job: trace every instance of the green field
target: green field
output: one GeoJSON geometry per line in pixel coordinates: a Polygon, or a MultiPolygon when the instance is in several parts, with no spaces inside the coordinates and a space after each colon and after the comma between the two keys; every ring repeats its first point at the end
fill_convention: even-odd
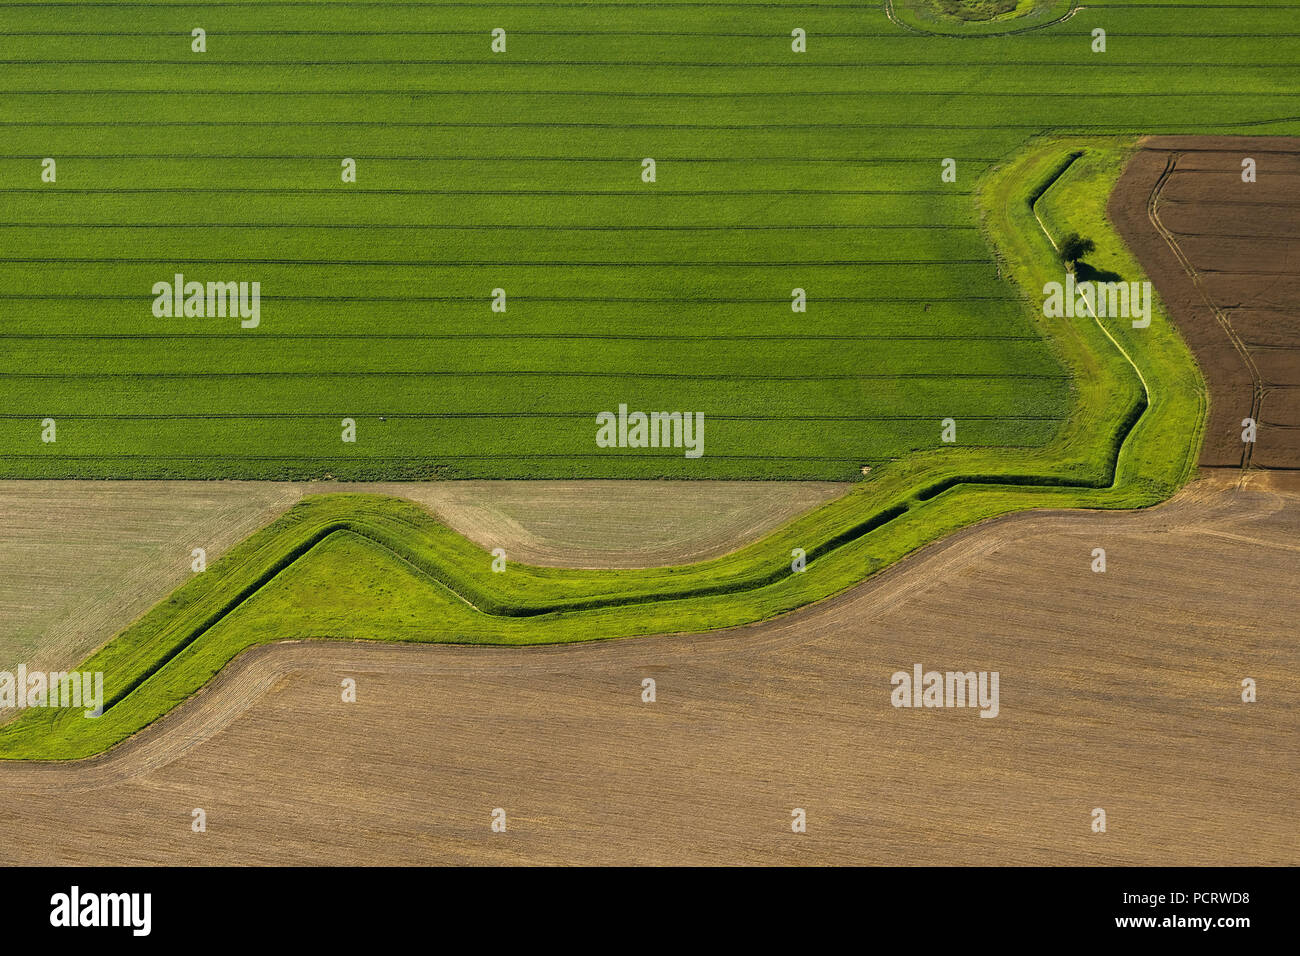
{"type": "Polygon", "coordinates": [[[1078,382],[996,270],[971,197],[979,177],[1033,134],[1056,129],[1124,133],[1180,130],[1294,133],[1300,125],[1300,30],[1295,5],[1093,5],[1043,30],[1004,37],[941,38],[916,34],[890,20],[882,4],[259,2],[0,4],[0,339],[0,475],[16,477],[786,477],[854,479],[919,451],[943,452],[945,468],[989,451],[1029,468],[1081,412],[1078,382]],[[688,460],[678,450],[597,448],[594,414],[618,408],[703,412],[707,424],[704,457],[688,460]],[[235,318],[155,318],[151,288],[179,272],[196,281],[260,281],[261,325],[243,330],[235,318]],[[959,421],[957,445],[940,443],[941,419],[959,421]],[[1109,31],[1108,53],[1090,52],[1093,27],[1109,31]],[[357,183],[340,181],[341,158],[357,160],[357,183]],[[957,182],[940,182],[940,161],[957,159],[957,182]],[[57,159],[57,182],[41,182],[42,158],[57,159]],[[791,311],[791,289],[807,290],[808,312],[791,311]],[[207,30],[206,53],[190,51],[194,26],[207,30]],[[490,51],[494,27],[507,29],[507,52],[490,51]],[[656,183],[641,182],[642,158],[656,158],[656,183]],[[807,30],[807,53],[791,52],[793,28],[807,30]],[[342,418],[357,421],[356,443],[340,441],[342,418]],[[57,442],[42,442],[43,419],[56,419],[57,442]],[[506,289],[507,311],[490,310],[494,288],[506,289]]]}
{"type": "MultiPolygon", "coordinates": [[[[70,759],[98,753],[136,732],[191,695],[238,653],[251,645],[293,638],[508,644],[557,643],[723,627],[771,617],[843,590],[938,537],[971,523],[1029,507],[1135,508],[1162,501],[1193,473],[1205,410],[1204,386],[1190,354],[1159,308],[1149,329],[1105,328],[1090,317],[1063,321],[1055,341],[1068,365],[1079,372],[1088,407],[1107,410],[1069,422],[1064,443],[1038,455],[1036,472],[1023,473],[992,450],[983,452],[977,479],[946,470],[941,456],[923,453],[743,549],[698,565],[631,571],[581,571],[511,565],[503,575],[490,570],[492,557],[409,502],[369,495],[319,495],[305,500],[194,578],[81,666],[106,675],[106,710],[100,719],[86,720],[75,710],[30,710],[0,729],[0,758],[70,759]],[[806,570],[795,572],[789,560],[795,548],[807,552],[806,570]],[[1053,473],[1068,459],[1071,474],[1053,473]]],[[[1105,199],[1131,151],[1127,140],[1064,138],[1040,141],[989,176],[978,199],[1004,265],[1022,289],[1038,288],[1059,268],[1030,201],[1050,209],[1052,221],[1096,236],[1099,261],[1128,278],[1142,274],[1104,219],[1105,199]]]]}
{"type": "Polygon", "coordinates": [[[1142,132],[1300,133],[1300,22],[1291,3],[1092,5],[1057,23],[1004,36],[929,36],[882,4],[681,2],[467,6],[416,2],[228,3],[2,5],[0,308],[3,475],[91,477],[826,477],[858,480],[850,493],[727,556],[692,566],[633,571],[489,568],[491,557],[408,502],[355,494],[312,497],[226,555],[101,649],[82,668],[105,672],[109,709],[96,721],[65,710],[29,710],[0,729],[0,758],[76,758],[100,752],[159,718],[249,645],[298,638],[533,644],[704,630],[769,618],[844,590],[928,542],[978,521],[1030,507],[1139,508],[1164,500],[1193,474],[1206,410],[1205,385],[1160,304],[1148,329],[1117,320],[1043,318],[1042,283],[1062,278],[1052,242],[1075,230],[1097,241],[1092,264],[1134,281],[1143,275],[1105,219],[1105,200],[1142,132]],[[595,447],[595,413],[623,405],[705,413],[705,456],[595,447]],[[149,289],[179,270],[191,278],[263,282],[261,325],[244,331],[235,319],[154,319],[149,289]],[[208,53],[189,53],[189,29],[208,29],[208,53]],[[340,157],[358,160],[358,183],[339,182],[340,157]],[[59,158],[57,183],[38,182],[44,156],[59,158]],[[488,33],[508,29],[509,53],[490,53],[488,33]],[[339,442],[341,418],[357,420],[357,443],[339,442]],[[808,30],[808,53],[789,51],[794,27],[808,30]],[[39,441],[44,417],[58,420],[58,442],[39,441]],[[808,290],[808,313],[790,311],[794,287],[808,290]],[[1089,51],[1096,26],[1108,31],[1108,53],[1089,51]],[[945,417],[957,419],[958,442],[939,442],[945,417]],[[939,181],[945,157],[958,160],[958,182],[939,181]],[[657,182],[639,180],[645,156],[657,159],[657,182]],[[509,293],[504,315],[488,307],[497,287],[509,293]],[[807,570],[791,570],[792,550],[807,552],[807,570]]]}

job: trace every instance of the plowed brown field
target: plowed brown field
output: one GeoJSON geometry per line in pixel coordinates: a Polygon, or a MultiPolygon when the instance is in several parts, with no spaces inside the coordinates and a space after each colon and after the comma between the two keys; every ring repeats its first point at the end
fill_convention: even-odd
{"type": "Polygon", "coordinates": [[[1300,863],[1295,811],[1300,765],[1294,718],[1300,707],[1300,653],[1293,635],[1300,601],[1300,477],[1254,474],[1242,484],[1234,473],[1196,482],[1167,505],[1139,513],[1028,512],[965,530],[837,598],[764,624],[718,633],[533,650],[303,643],[259,648],[238,658],[195,698],[105,758],[69,765],[0,765],[0,861],[8,863],[1110,863],[1167,864],[1300,863]],[[982,720],[974,709],[910,710],[890,706],[890,675],[918,663],[928,669],[1000,671],[1000,715],[982,720]],[[1099,806],[1109,815],[1107,833],[1092,833],[1090,813],[1099,806]],[[499,806],[507,811],[507,832],[490,832],[490,813],[499,806]],[[339,700],[344,676],[359,683],[355,705],[339,700]],[[1258,681],[1259,702],[1242,703],[1241,680],[1258,681]],[[790,832],[792,809],[807,810],[808,832],[790,832]],[[1107,550],[1107,573],[1089,570],[1096,546],[1107,550]],[[207,811],[207,833],[191,832],[191,810],[207,811]],[[657,680],[657,703],[640,701],[645,677],[657,680]]]}
{"type": "Polygon", "coordinates": [[[1210,389],[1210,419],[1201,459],[1201,465],[1285,469],[1300,469],[1300,321],[1296,311],[1300,298],[1300,141],[1293,138],[1160,136],[1145,139],[1112,194],[1108,213],[1148,273],[1201,366],[1210,389]],[[1243,442],[1243,420],[1250,418],[1259,424],[1256,443],[1243,442]],[[1256,182],[1243,182],[1243,159],[1256,160],[1256,182]]]}

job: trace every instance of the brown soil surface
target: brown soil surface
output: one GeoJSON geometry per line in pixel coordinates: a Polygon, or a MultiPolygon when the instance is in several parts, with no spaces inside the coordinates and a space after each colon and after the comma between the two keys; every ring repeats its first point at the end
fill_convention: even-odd
{"type": "Polygon", "coordinates": [[[213,482],[86,482],[0,481],[0,670],[13,670],[20,662],[45,671],[74,665],[190,577],[193,548],[204,547],[209,563],[288,507],[298,497],[290,486],[267,483],[213,482]]]}
{"type": "Polygon", "coordinates": [[[595,568],[630,568],[690,563],[705,560],[737,549],[803,513],[847,492],[852,484],[824,482],[794,482],[590,480],[586,481],[462,481],[397,484],[341,485],[336,488],[306,487],[312,490],[353,490],[407,497],[425,506],[451,527],[487,549],[503,546],[512,560],[530,564],[595,568]]]}
{"type": "Polygon", "coordinates": [[[1210,389],[1210,418],[1200,464],[1210,466],[1300,469],[1300,322],[1295,313],[1300,297],[1300,140],[1292,138],[1162,136],[1145,138],[1110,198],[1109,214],[1151,278],[1175,322],[1196,355],[1210,389]],[[1242,442],[1243,420],[1248,417],[1260,424],[1254,445],[1242,442]],[[1242,182],[1242,159],[1256,159],[1257,182],[1242,182]]]}
{"type": "Polygon", "coordinates": [[[238,658],[195,698],[104,758],[72,765],[0,765],[0,861],[7,863],[647,863],[1300,864],[1296,795],[1300,790],[1300,649],[1293,638],[1300,598],[1300,476],[1254,473],[1242,482],[1234,472],[1198,481],[1165,506],[1137,513],[1027,512],[965,530],[836,598],[770,622],[726,632],[535,649],[297,643],[259,648],[238,658]],[[999,670],[1001,714],[982,720],[975,710],[894,709],[889,676],[916,663],[932,670],[999,670]],[[489,814],[498,806],[507,810],[508,832],[492,834],[489,814]],[[358,703],[340,702],[340,680],[357,679],[358,703]],[[657,703],[640,702],[644,677],[657,679],[657,703]],[[1245,677],[1258,680],[1258,703],[1239,699],[1245,677]],[[190,832],[194,807],[207,810],[208,832],[190,832]],[[791,810],[808,813],[808,833],[791,833],[791,810]],[[1107,810],[1107,833],[1089,829],[1094,807],[1107,810]],[[1107,550],[1107,573],[1089,570],[1096,546],[1107,550]]]}

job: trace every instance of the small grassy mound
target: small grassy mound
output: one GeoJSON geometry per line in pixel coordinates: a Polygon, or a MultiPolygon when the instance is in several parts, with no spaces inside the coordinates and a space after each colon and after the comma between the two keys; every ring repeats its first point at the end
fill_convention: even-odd
{"type": "Polygon", "coordinates": [[[929,4],[946,15],[965,20],[989,20],[1022,15],[1037,4],[1031,1],[1026,3],[1021,0],[929,0],[929,4]]]}
{"type": "Polygon", "coordinates": [[[928,32],[977,35],[1018,32],[1046,25],[1066,15],[1074,5],[1074,0],[893,0],[893,16],[909,27],[928,32]]]}

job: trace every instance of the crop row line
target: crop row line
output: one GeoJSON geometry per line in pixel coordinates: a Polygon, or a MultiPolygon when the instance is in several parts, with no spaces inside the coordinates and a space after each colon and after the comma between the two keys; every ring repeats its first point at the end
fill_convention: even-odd
{"type": "MultiPolygon", "coordinates": [[[[357,7],[447,8],[489,9],[506,8],[566,8],[619,10],[642,8],[694,8],[769,9],[804,8],[880,12],[879,3],[840,3],[817,0],[655,0],[618,0],[609,4],[590,0],[511,0],[485,3],[468,0],[330,0],[323,6],[340,8],[357,7]]],[[[87,7],[183,9],[187,8],[260,7],[278,6],[302,9],[314,6],[301,0],[204,0],[200,2],[161,2],[157,0],[4,0],[0,8],[74,8],[87,7]]],[[[1126,3],[1089,3],[1091,9],[1140,10],[1167,11],[1171,9],[1220,10],[1250,10],[1273,11],[1292,8],[1289,4],[1263,3],[1126,3]]]]}
{"type": "MultiPolygon", "coordinates": [[[[281,36],[340,37],[376,37],[483,36],[483,30],[406,30],[208,29],[207,37],[277,37],[281,36]]],[[[765,32],[654,30],[562,30],[532,29],[512,28],[511,36],[535,36],[589,38],[602,36],[625,37],[784,39],[784,34],[765,32]]],[[[187,32],[174,30],[136,31],[96,30],[0,30],[0,37],[49,37],[188,38],[187,32]]],[[[1221,32],[1173,33],[1123,30],[1123,38],[1162,39],[1268,39],[1300,37],[1300,32],[1221,32]]],[[[927,35],[893,31],[871,32],[816,31],[817,39],[880,39],[933,42],[927,35]]],[[[1085,39],[1090,33],[1077,31],[1057,31],[1050,33],[1027,32],[1017,39],[1040,40],[1085,39]]]]}
{"type": "MultiPolygon", "coordinates": [[[[511,60],[498,57],[466,59],[416,59],[286,60],[95,58],[37,59],[0,59],[0,66],[175,66],[195,68],[374,66],[487,66],[513,68],[587,67],[800,70],[838,69],[931,69],[951,67],[966,67],[1019,69],[1028,67],[1078,70],[1082,69],[1151,68],[1151,61],[1077,61],[1065,64],[1058,60],[947,60],[921,63],[915,60],[839,61],[798,61],[582,60],[511,60]]],[[[1296,61],[1233,63],[1214,61],[1162,61],[1160,68],[1192,68],[1231,71],[1246,69],[1296,69],[1296,61]]]]}
{"type": "MultiPolygon", "coordinates": [[[[629,130],[638,129],[722,131],[761,131],[798,129],[889,130],[979,131],[1022,130],[1042,131],[1050,127],[1041,122],[1016,123],[894,122],[801,122],[741,124],[613,122],[557,122],[543,121],[449,122],[402,120],[271,120],[246,118],[238,120],[45,120],[0,120],[0,128],[110,128],[161,127],[231,128],[332,127],[439,129],[513,129],[517,128],[629,130]]],[[[1185,131],[1187,123],[1142,123],[1126,126],[1122,124],[1069,122],[1066,126],[1073,130],[1133,131],[1147,133],[1160,130],[1185,131]]],[[[1300,116],[1281,116],[1250,120],[1227,120],[1217,123],[1201,123],[1201,129],[1256,127],[1300,120],[1300,116]]]]}
{"type": "Polygon", "coordinates": [[[0,257],[0,265],[29,264],[57,265],[68,264],[166,264],[187,265],[223,264],[286,266],[373,266],[389,268],[469,268],[492,267],[531,268],[573,267],[592,268],[775,268],[809,266],[894,267],[976,265],[991,265],[983,259],[821,260],[664,260],[642,261],[526,260],[420,260],[241,258],[215,257],[68,257],[0,257]]]}
{"type": "MultiPolygon", "coordinates": [[[[349,157],[359,160],[415,161],[424,162],[519,162],[610,163],[641,162],[642,156],[546,156],[519,154],[507,155],[428,155],[351,153],[349,157]]],[[[718,163],[722,162],[845,163],[869,165],[911,164],[927,160],[929,156],[893,157],[838,157],[764,156],[759,155],[699,157],[666,155],[658,157],[658,162],[718,163]]],[[[248,160],[252,161],[275,160],[339,160],[339,154],[217,154],[191,153],[59,153],[60,159],[77,159],[248,160]]],[[[33,154],[0,154],[0,160],[37,160],[45,158],[45,153],[33,154]]],[[[994,163],[995,157],[967,157],[951,156],[959,162],[994,163]]]]}
{"type": "MultiPolygon", "coordinates": [[[[554,303],[679,305],[704,304],[781,304],[789,306],[790,298],[716,297],[643,297],[535,296],[519,294],[511,296],[511,302],[537,302],[554,303]]],[[[339,303],[428,303],[483,302],[482,295],[437,296],[282,295],[261,295],[263,301],[339,303]]],[[[1016,302],[1021,301],[1013,295],[992,295],[965,294],[956,296],[881,296],[877,297],[819,296],[818,301],[822,303],[863,304],[881,303],[886,304],[987,301],[1016,302]]],[[[140,294],[0,292],[0,300],[47,301],[152,301],[153,296],[140,294]]]]}
{"type": "Polygon", "coordinates": [[[166,379],[181,380],[247,378],[324,378],[329,377],[362,378],[484,378],[505,376],[512,377],[679,380],[684,381],[758,381],[762,382],[900,380],[1022,380],[1071,381],[1065,374],[1021,372],[964,372],[950,371],[879,373],[783,374],[723,373],[674,373],[637,371],[547,370],[517,369],[485,370],[340,370],[314,369],[307,371],[110,372],[0,372],[0,380],[11,380],[166,379]]]}
{"type": "MultiPolygon", "coordinates": [[[[961,335],[873,334],[742,334],[737,335],[656,333],[652,334],[620,333],[348,333],[313,332],[309,333],[258,333],[257,339],[366,340],[434,340],[558,340],[705,341],[951,341],[962,342],[989,341],[1023,341],[1042,342],[1037,335],[1003,335],[983,334],[961,335]]],[[[224,339],[248,341],[245,333],[182,333],[110,333],[106,334],[60,333],[0,333],[0,340],[44,341],[49,339],[110,341],[119,340],[157,340],[224,339]]]]}
{"type": "Polygon", "coordinates": [[[928,189],[898,190],[878,189],[761,188],[736,190],[716,189],[689,190],[652,188],[589,190],[529,189],[500,190],[486,189],[413,189],[357,188],[341,184],[336,187],[152,187],[66,188],[58,186],[4,188],[0,193],[16,194],[53,193],[85,195],[190,194],[251,195],[397,195],[498,196],[564,196],[585,197],[618,196],[622,197],[687,196],[832,195],[936,195],[969,196],[970,190],[928,189]]]}
{"type": "MultiPolygon", "coordinates": [[[[326,7],[400,7],[465,8],[480,9],[524,7],[559,8],[602,8],[618,10],[629,8],[680,8],[693,7],[716,8],[826,8],[838,10],[878,10],[878,5],[871,3],[838,3],[813,0],[741,0],[737,3],[718,0],[621,0],[613,3],[583,0],[512,0],[500,3],[484,3],[449,0],[327,0],[326,7]]],[[[309,9],[313,4],[299,0],[204,0],[200,2],[159,2],[155,0],[5,0],[0,7],[32,8],[111,7],[115,8],[128,7],[160,8],[278,6],[309,9]]]]}
{"type": "Polygon", "coordinates": [[[1220,99],[1238,96],[1281,98],[1300,96],[1300,91],[1278,91],[1263,93],[1256,90],[1154,91],[1132,90],[1103,91],[969,90],[913,90],[861,89],[814,91],[790,90],[768,91],[661,91],[494,89],[332,89],[155,89],[133,88],[62,89],[14,89],[5,91],[7,96],[111,96],[134,95],[165,96],[346,96],[451,97],[490,96],[612,97],[622,99],[759,99],[777,97],[864,97],[868,96],[953,98],[960,97],[1062,98],[1071,100],[1133,98],[1163,98],[1212,97],[1220,99]]]}
{"type": "Polygon", "coordinates": [[[1295,242],[1300,241],[1300,235],[1284,235],[1277,233],[1185,233],[1178,229],[1170,229],[1169,234],[1185,239],[1257,239],[1262,242],[1295,242]]]}
{"type": "Polygon", "coordinates": [[[1289,201],[1278,198],[1263,200],[1250,200],[1238,198],[1220,200],[1207,197],[1180,198],[1161,195],[1159,202],[1161,206],[1190,204],[1197,206],[1264,206],[1271,207],[1300,205],[1300,202],[1289,201]]]}
{"type": "MultiPolygon", "coordinates": [[[[351,464],[370,462],[416,462],[432,464],[448,460],[485,461],[609,459],[618,455],[611,453],[572,453],[451,454],[399,455],[274,455],[250,456],[227,454],[203,454],[167,455],[120,453],[88,455],[45,453],[7,453],[0,456],[0,460],[132,461],[141,460],[153,462],[176,461],[184,462],[193,461],[285,462],[308,461],[333,462],[345,461],[351,464]]],[[[875,456],[827,455],[728,454],[710,451],[709,459],[752,461],[805,461],[848,462],[878,464],[885,460],[875,456]]],[[[681,453],[661,453],[638,450],[631,453],[634,457],[683,462],[681,453]]],[[[1005,447],[1000,445],[985,446],[968,443],[968,447],[1005,447]]]]}
{"type": "Polygon", "coordinates": [[[763,224],[679,225],[653,224],[575,226],[548,224],[380,223],[218,222],[173,222],[151,223],[127,222],[0,222],[0,229],[210,229],[309,229],[378,230],[389,229],[435,231],[471,231],[622,232],[661,232],[842,231],[913,230],[972,231],[979,227],[971,224],[928,223],[922,224],[788,224],[763,224]]]}
{"type": "MultiPolygon", "coordinates": [[[[359,412],[354,409],[336,412],[230,413],[192,413],[58,414],[54,416],[61,420],[96,421],[198,421],[221,420],[247,421],[312,419],[319,420],[335,420],[347,417],[364,419],[381,418],[389,420],[415,419],[419,420],[460,419],[563,419],[586,420],[598,415],[599,411],[533,412],[359,412]]],[[[822,422],[846,422],[935,421],[944,415],[774,415],[719,413],[709,412],[708,419],[718,421],[822,422]]],[[[1020,422],[1025,421],[1066,421],[1062,416],[1027,415],[996,415],[962,414],[962,421],[1020,422]]],[[[0,413],[0,420],[27,420],[53,412],[36,413],[0,413]]]]}
{"type": "MultiPolygon", "coordinates": [[[[421,333],[413,334],[380,332],[360,333],[309,332],[305,333],[266,333],[257,333],[257,340],[403,342],[449,342],[548,341],[730,343],[761,342],[919,342],[975,344],[1009,342],[1041,343],[1042,339],[1034,335],[1002,334],[818,334],[780,333],[764,334],[620,333],[553,332],[489,333],[421,333]]],[[[30,332],[12,333],[0,331],[0,341],[29,342],[108,342],[166,341],[180,344],[188,340],[240,342],[242,347],[249,346],[249,335],[244,332],[191,332],[129,333],[30,332]]]]}

